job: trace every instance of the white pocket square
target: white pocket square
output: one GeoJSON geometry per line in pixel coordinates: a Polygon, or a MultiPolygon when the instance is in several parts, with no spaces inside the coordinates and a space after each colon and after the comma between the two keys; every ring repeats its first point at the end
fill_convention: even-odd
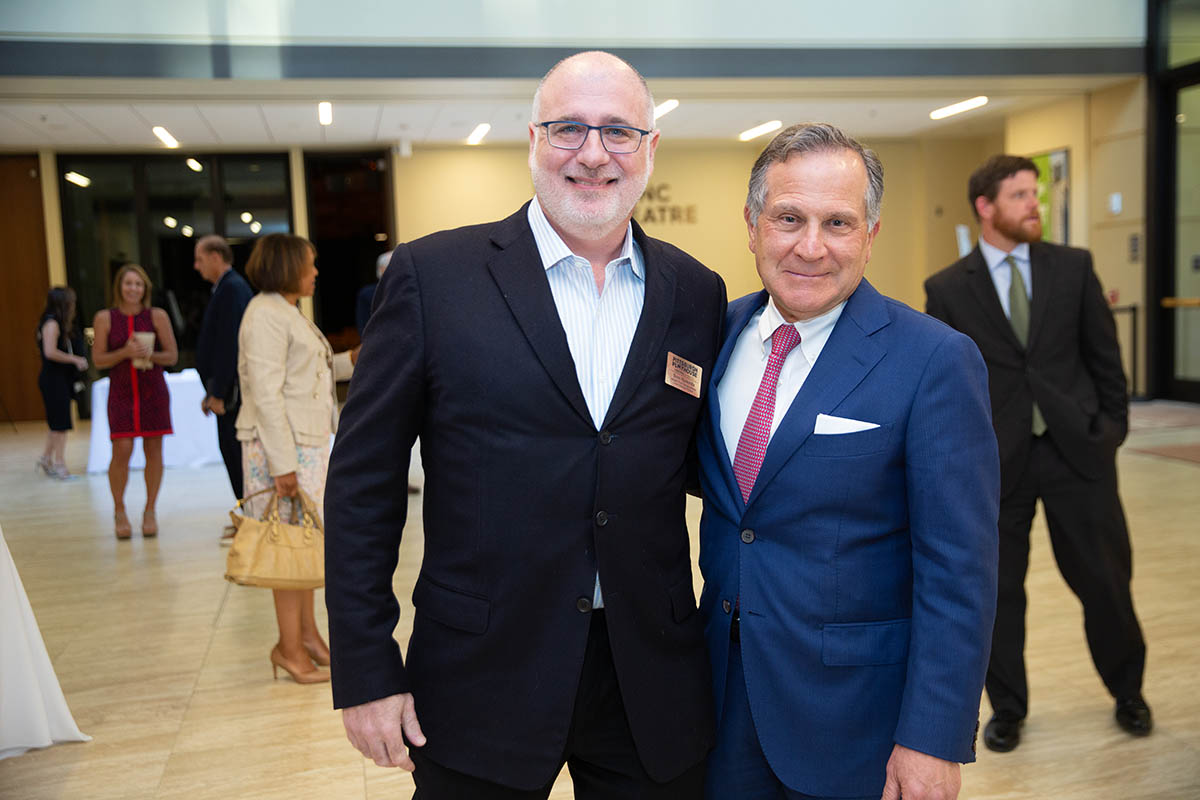
{"type": "Polygon", "coordinates": [[[814,433],[818,435],[843,434],[858,432],[878,428],[879,424],[848,418],[840,417],[819,413],[816,418],[814,433]]]}

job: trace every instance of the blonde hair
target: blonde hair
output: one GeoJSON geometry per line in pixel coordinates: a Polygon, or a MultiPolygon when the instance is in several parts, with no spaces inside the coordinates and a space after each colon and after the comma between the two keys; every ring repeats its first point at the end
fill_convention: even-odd
{"type": "Polygon", "coordinates": [[[147,273],[140,265],[133,263],[126,263],[120,267],[115,275],[112,290],[112,301],[114,306],[119,306],[122,300],[121,285],[124,276],[130,272],[136,273],[144,283],[144,292],[140,302],[143,310],[151,308],[152,300],[152,291],[153,285],[147,273]]]}

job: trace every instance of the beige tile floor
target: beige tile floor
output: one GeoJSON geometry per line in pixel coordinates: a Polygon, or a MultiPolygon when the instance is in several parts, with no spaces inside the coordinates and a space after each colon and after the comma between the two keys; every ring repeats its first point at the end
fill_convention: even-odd
{"type": "MultiPolygon", "coordinates": [[[[408,798],[412,785],[407,775],[366,762],[346,743],[327,685],[299,686],[286,679],[272,680],[268,652],[274,640],[274,614],[266,592],[229,585],[221,579],[225,551],[216,542],[231,496],[221,467],[168,470],[159,511],[160,538],[118,543],[111,534],[111,501],[103,474],[60,484],[33,473],[45,429],[34,423],[0,429],[0,521],[70,707],[92,742],[61,745],[0,762],[0,799],[9,800],[132,798],[287,798],[408,798]]],[[[1200,798],[1200,464],[1137,452],[1139,447],[1200,442],[1200,408],[1157,403],[1134,406],[1135,429],[1120,457],[1123,494],[1135,543],[1135,599],[1150,647],[1146,691],[1158,724],[1152,737],[1133,741],[1114,726],[1110,701],[1089,663],[1077,604],[1056,571],[1039,517],[1029,578],[1031,711],[1021,748],[1007,755],[980,750],[979,762],[963,769],[964,799],[1200,798]]],[[[421,555],[420,514],[416,507],[394,584],[404,607],[397,634],[403,641],[411,623],[409,596],[421,555]]],[[[86,462],[86,426],[72,434],[67,461],[76,470],[86,462]]],[[[136,472],[129,491],[130,509],[138,510],[145,494],[136,472]]],[[[555,800],[571,797],[569,777],[563,774],[555,788],[555,800]]],[[[694,530],[699,507],[689,508],[694,530]]]]}

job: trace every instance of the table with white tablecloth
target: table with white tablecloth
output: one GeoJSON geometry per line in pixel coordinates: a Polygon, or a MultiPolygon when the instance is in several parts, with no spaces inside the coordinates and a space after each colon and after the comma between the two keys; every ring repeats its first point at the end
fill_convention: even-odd
{"type": "Polygon", "coordinates": [[[90,737],[80,731],[70,713],[32,610],[1,530],[0,531],[0,759],[18,755],[28,750],[63,742],[89,741],[90,737]]]}
{"type": "MultiPolygon", "coordinates": [[[[215,415],[205,416],[201,410],[201,404],[206,394],[196,369],[187,369],[177,373],[167,373],[166,378],[170,399],[170,407],[173,435],[163,437],[163,454],[165,467],[198,466],[223,463],[218,444],[215,415]]],[[[93,383],[91,392],[92,406],[91,432],[87,472],[102,472],[107,470],[111,457],[111,445],[107,411],[109,379],[105,378],[93,383]]],[[[145,460],[140,437],[135,442],[130,467],[136,469],[144,468],[145,460]]]]}

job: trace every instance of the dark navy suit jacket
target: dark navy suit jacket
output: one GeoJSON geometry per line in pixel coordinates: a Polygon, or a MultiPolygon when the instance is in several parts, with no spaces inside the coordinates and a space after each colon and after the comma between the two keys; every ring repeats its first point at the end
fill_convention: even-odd
{"type": "Polygon", "coordinates": [[[247,281],[231,268],[219,280],[205,309],[196,347],[196,367],[208,395],[223,400],[227,407],[226,413],[231,412],[229,406],[238,404],[237,384],[238,330],[246,307],[254,293],[247,281]]]}
{"type": "Polygon", "coordinates": [[[864,280],[850,298],[818,359],[773,436],[748,504],[743,503],[721,431],[717,385],[725,371],[733,346],[752,314],[766,303],[766,291],[732,302],[697,444],[704,501],[700,561],[705,583],[700,606],[712,661],[718,716],[724,695],[731,615],[724,604],[740,603],[740,638],[749,702],[764,753],[776,774],[792,789],[819,796],[878,795],[885,781],[885,766],[895,742],[953,762],[972,761],[981,689],[988,660],[996,596],[999,472],[996,441],[991,428],[985,366],[973,342],[947,326],[883,296],[864,280]],[[818,413],[878,424],[877,428],[844,434],[814,434],[818,413]]]}
{"type": "Polygon", "coordinates": [[[719,346],[726,291],[720,278],[683,252],[633,229],[646,266],[644,307],[604,423],[597,430],[588,409],[524,207],[505,221],[439,233],[398,247],[381,280],[333,450],[325,498],[327,586],[334,702],[340,708],[411,690],[427,743],[423,752],[440,765],[506,785],[531,790],[552,780],[564,753],[588,637],[595,576],[599,571],[615,669],[638,756],[650,776],[662,782],[702,761],[713,740],[710,675],[692,583],[684,490],[689,448],[704,401],[664,383],[669,351],[710,372],[719,346]],[[391,586],[407,511],[408,453],[419,435],[425,478],[423,501],[424,555],[413,595],[415,618],[405,657],[392,636],[400,613],[391,586]]]}

